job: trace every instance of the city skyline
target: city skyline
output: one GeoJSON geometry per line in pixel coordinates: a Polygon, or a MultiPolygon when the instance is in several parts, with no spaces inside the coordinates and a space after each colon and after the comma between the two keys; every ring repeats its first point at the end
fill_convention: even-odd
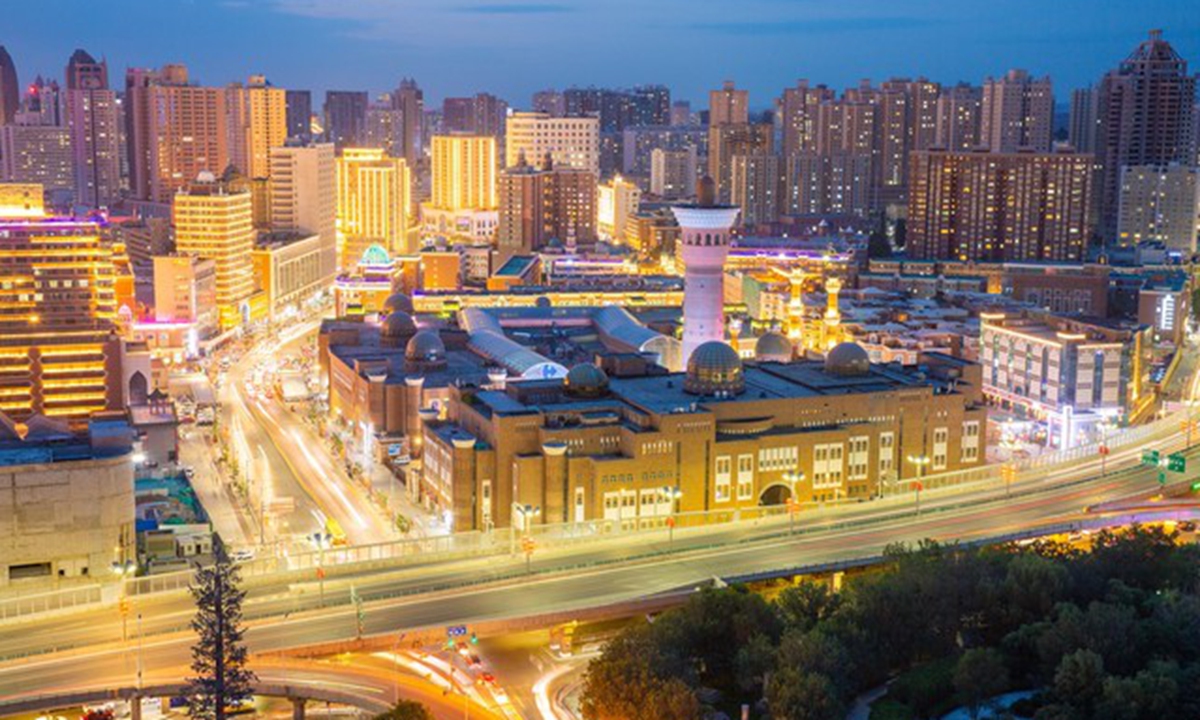
{"type": "Polygon", "coordinates": [[[504,2],[446,5],[423,0],[345,4],[316,0],[172,0],[162,3],[126,0],[113,4],[126,12],[79,14],[69,0],[53,0],[49,3],[15,4],[5,10],[17,32],[0,40],[13,56],[23,87],[37,76],[58,77],[73,49],[80,47],[105,60],[119,74],[127,67],[153,67],[172,62],[187,64],[201,84],[222,85],[262,72],[277,86],[323,92],[330,89],[389,91],[401,77],[416,77],[432,101],[483,90],[496,93],[518,107],[527,107],[532,93],[545,87],[594,86],[618,87],[660,82],[671,86],[674,96],[701,107],[707,91],[729,77],[750,91],[752,108],[763,109],[799,76],[837,88],[895,76],[924,76],[944,83],[980,81],[1018,67],[1053,78],[1058,106],[1066,105],[1068,89],[1093,83],[1150,28],[1160,28],[1184,57],[1200,55],[1200,24],[1179,4],[1159,0],[1137,4],[1137,22],[1126,21],[1132,2],[1114,2],[1098,8],[1081,2],[1056,3],[1053,7],[961,8],[934,1],[912,4],[899,14],[872,0],[849,11],[830,11],[811,3],[782,3],[766,0],[738,4],[736,17],[722,0],[688,4],[684,21],[678,0],[646,6],[622,2],[601,5],[573,0],[539,3],[504,2]],[[622,39],[622,46],[603,45],[604,36],[622,39]],[[296,52],[296,48],[320,48],[327,52],[296,52]],[[870,57],[858,52],[864,45],[873,48],[870,57]],[[40,20],[55,16],[53,29],[40,20]]]}

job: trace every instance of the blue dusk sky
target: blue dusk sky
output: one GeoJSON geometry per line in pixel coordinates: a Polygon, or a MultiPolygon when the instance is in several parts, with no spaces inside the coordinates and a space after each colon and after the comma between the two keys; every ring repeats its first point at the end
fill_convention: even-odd
{"type": "Polygon", "coordinates": [[[1200,70],[1200,13],[1190,0],[661,0],[267,0],[0,0],[0,42],[12,54],[23,85],[38,73],[59,78],[71,51],[78,46],[109,61],[111,84],[121,87],[126,66],[152,67],[182,61],[200,83],[220,85],[262,72],[277,86],[314,90],[314,107],[326,89],[389,90],[404,76],[414,76],[425,90],[427,102],[483,90],[494,92],[518,107],[527,107],[532,91],[573,85],[622,86],[654,82],[669,84],[676,97],[700,104],[707,90],[730,78],[749,90],[754,108],[766,108],[782,88],[803,77],[839,88],[867,79],[923,75],[942,82],[972,81],[1016,67],[1052,76],[1060,104],[1069,98],[1069,89],[1090,83],[1125,56],[1153,28],[1160,28],[1195,71],[1200,70]]]}

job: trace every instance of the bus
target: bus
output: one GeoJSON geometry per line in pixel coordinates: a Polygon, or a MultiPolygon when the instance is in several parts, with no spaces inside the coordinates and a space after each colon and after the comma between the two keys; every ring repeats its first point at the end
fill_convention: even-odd
{"type": "Polygon", "coordinates": [[[326,533],[330,540],[331,546],[336,547],[345,546],[349,544],[347,537],[339,523],[334,518],[327,518],[325,524],[326,533]]]}

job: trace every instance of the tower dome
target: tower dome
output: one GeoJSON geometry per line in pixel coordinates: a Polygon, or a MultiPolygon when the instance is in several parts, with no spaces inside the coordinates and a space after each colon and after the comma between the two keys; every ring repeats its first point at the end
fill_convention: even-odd
{"type": "Polygon", "coordinates": [[[831,374],[845,377],[865,375],[869,373],[871,364],[869,355],[861,346],[852,342],[842,342],[829,351],[825,358],[825,371],[831,374]]]}
{"type": "Polygon", "coordinates": [[[406,313],[411,315],[414,311],[413,302],[409,296],[401,292],[397,292],[388,297],[384,302],[382,307],[383,313],[392,313],[398,311],[406,313]]]}
{"type": "Polygon", "coordinates": [[[609,384],[609,379],[604,370],[590,363],[580,363],[571,368],[565,379],[565,387],[567,394],[573,397],[598,397],[607,391],[609,384]]]}
{"type": "Polygon", "coordinates": [[[394,339],[413,334],[417,332],[417,328],[415,323],[411,316],[406,312],[397,310],[388,314],[384,320],[381,327],[381,335],[383,338],[394,339]]]}
{"type": "Polygon", "coordinates": [[[426,364],[443,363],[446,359],[446,350],[445,345],[440,336],[434,329],[423,329],[414,334],[408,342],[405,349],[405,359],[410,362],[426,364]]]}
{"type": "Polygon", "coordinates": [[[777,332],[768,332],[757,339],[755,347],[755,360],[766,362],[790,362],[793,358],[793,346],[786,336],[777,332]]]}
{"type": "Polygon", "coordinates": [[[733,348],[721,341],[709,341],[698,346],[688,359],[686,376],[684,382],[684,391],[697,395],[740,394],[745,388],[744,368],[741,359],[733,348]]]}

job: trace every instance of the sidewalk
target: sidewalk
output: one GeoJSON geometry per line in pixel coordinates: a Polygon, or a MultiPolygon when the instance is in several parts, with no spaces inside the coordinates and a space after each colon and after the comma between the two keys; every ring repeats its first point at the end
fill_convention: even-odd
{"type": "Polygon", "coordinates": [[[180,440],[180,458],[183,464],[193,467],[194,474],[190,481],[215,531],[228,546],[243,547],[257,544],[257,527],[253,527],[241,510],[231,488],[223,480],[223,476],[215,464],[216,446],[207,442],[208,431],[202,428],[190,428],[190,437],[180,440]]]}

